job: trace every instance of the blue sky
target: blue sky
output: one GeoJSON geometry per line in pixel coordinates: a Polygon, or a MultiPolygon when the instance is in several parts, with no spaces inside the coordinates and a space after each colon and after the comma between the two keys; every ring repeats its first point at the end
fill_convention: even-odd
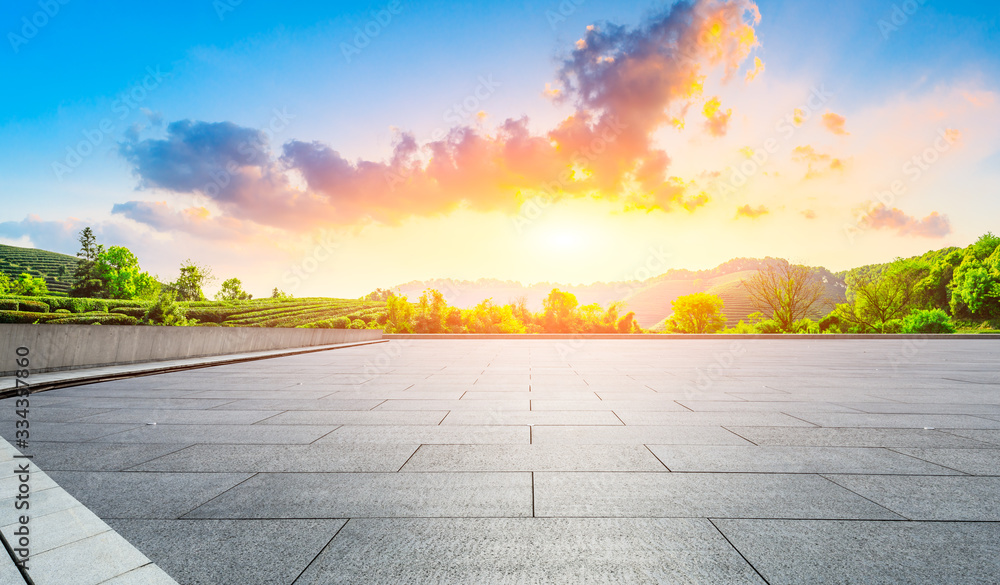
{"type": "MultiPolygon", "coordinates": [[[[451,106],[474,94],[483,77],[496,81],[496,88],[475,106],[487,113],[484,134],[505,119],[528,116],[533,133],[545,134],[574,112],[573,100],[554,103],[542,94],[589,25],[609,22],[634,27],[670,10],[671,3],[582,0],[560,2],[267,2],[246,0],[220,13],[221,1],[181,1],[160,5],[108,2],[95,6],[73,0],[53,1],[57,14],[43,15],[44,2],[8,2],[0,11],[0,28],[6,38],[0,50],[0,71],[7,91],[0,92],[0,192],[4,200],[2,240],[74,253],[73,238],[19,224],[28,216],[75,229],[82,221],[139,250],[142,262],[165,274],[185,255],[201,252],[204,262],[247,273],[246,279],[263,288],[309,245],[301,242],[273,252],[277,268],[262,271],[239,256],[237,247],[159,228],[151,245],[149,230],[110,212],[115,204],[141,199],[200,209],[199,194],[151,188],[120,153],[120,142],[165,139],[168,125],[179,120],[225,123],[252,129],[279,128],[268,136],[276,159],[286,141],[321,142],[349,160],[385,160],[393,153],[394,128],[412,133],[420,144],[430,143],[435,129],[451,130],[456,119],[451,106]],[[345,59],[342,46],[353,43],[358,29],[373,26],[380,10],[392,17],[365,48],[345,59]],[[88,136],[100,142],[68,173],[52,169],[88,136]],[[24,19],[44,24],[33,34],[24,19]]],[[[1000,63],[1000,10],[986,2],[761,2],[753,54],[767,65],[755,90],[746,90],[740,82],[708,87],[736,112],[727,135],[713,146],[695,136],[673,147],[707,150],[689,166],[715,170],[707,157],[728,147],[735,157],[739,139],[752,146],[759,135],[751,129],[754,116],[766,117],[768,97],[805,93],[820,82],[836,95],[826,109],[846,117],[851,145],[828,138],[828,149],[842,148],[844,160],[863,161],[895,128],[856,127],[854,120],[878,120],[879,109],[943,113],[939,124],[972,135],[974,114],[959,114],[950,98],[969,93],[992,129],[1000,63]]],[[[348,293],[416,278],[495,276],[537,281],[544,274],[581,281],[608,280],[628,269],[584,262],[576,271],[559,272],[569,251],[557,246],[534,269],[519,272],[515,263],[493,262],[492,248],[510,249],[509,233],[490,232],[500,210],[491,208],[475,218],[440,211],[394,223],[330,224],[360,265],[387,264],[383,273],[366,267],[355,285],[317,278],[307,292],[348,293]],[[388,261],[399,243],[422,229],[455,234],[420,249],[436,260],[398,265],[388,261]],[[480,261],[449,253],[470,222],[482,221],[480,261]]],[[[984,228],[983,209],[996,216],[997,144],[984,136],[937,169],[899,214],[917,222],[932,212],[948,215],[951,229],[940,238],[913,238],[913,230],[876,229],[867,250],[845,245],[834,218],[826,240],[802,251],[804,260],[840,267],[965,241],[984,228]],[[962,192],[963,200],[939,192],[943,184],[962,192]]],[[[789,255],[797,234],[817,231],[790,223],[752,224],[788,236],[761,238],[716,222],[717,230],[740,233],[710,253],[681,255],[687,246],[674,216],[637,218],[634,230],[621,219],[595,220],[608,209],[576,210],[569,201],[542,240],[564,242],[597,225],[618,242],[620,233],[644,234],[622,247],[623,262],[641,262],[638,251],[659,243],[657,229],[674,232],[679,264],[697,268],[732,257],[756,254],[789,255]]],[[[769,201],[763,187],[746,195],[748,203],[767,205],[774,220],[782,205],[791,210],[793,194],[769,201]]],[[[826,189],[875,191],[886,178],[870,175],[826,189]]],[[[869,196],[859,195],[839,203],[845,217],[869,196]]],[[[898,145],[900,164],[925,145],[898,145]]],[[[274,238],[275,233],[241,226],[245,237],[274,238]]],[[[825,195],[800,187],[802,206],[825,195]]],[[[687,155],[665,146],[675,167],[687,155]]],[[[476,125],[476,112],[468,111],[461,124],[476,125]]],[[[228,211],[204,205],[223,219],[228,211]]]]}

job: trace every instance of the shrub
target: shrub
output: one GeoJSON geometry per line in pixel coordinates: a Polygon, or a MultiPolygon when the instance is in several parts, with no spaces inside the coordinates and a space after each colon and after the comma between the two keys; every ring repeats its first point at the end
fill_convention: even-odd
{"type": "Polygon", "coordinates": [[[338,317],[330,320],[330,327],[338,329],[345,329],[350,328],[351,321],[346,317],[338,317]]]}
{"type": "Polygon", "coordinates": [[[66,309],[58,309],[53,312],[56,314],[71,314],[71,311],[70,311],[66,309]]]}
{"type": "Polygon", "coordinates": [[[17,311],[25,312],[46,313],[50,312],[50,306],[44,302],[32,299],[16,298],[5,298],[0,300],[0,310],[17,311]]]}
{"type": "Polygon", "coordinates": [[[876,325],[878,332],[884,334],[897,334],[902,332],[903,326],[903,321],[900,319],[893,319],[876,325]]]}
{"type": "Polygon", "coordinates": [[[22,311],[16,311],[0,310],[0,323],[15,324],[30,324],[38,322],[45,322],[57,316],[50,313],[42,313],[22,311]]]}
{"type": "Polygon", "coordinates": [[[121,314],[140,319],[144,317],[147,311],[147,309],[140,307],[118,307],[109,310],[110,314],[121,314]]]}
{"type": "Polygon", "coordinates": [[[915,310],[902,320],[901,330],[903,333],[920,334],[950,334],[955,333],[956,329],[947,313],[941,309],[934,309],[932,310],[915,310]]]}
{"type": "Polygon", "coordinates": [[[354,319],[350,324],[350,328],[353,329],[365,329],[366,325],[364,321],[360,319],[354,319]]]}
{"type": "Polygon", "coordinates": [[[755,324],[756,332],[762,334],[775,334],[782,333],[781,325],[775,320],[768,319],[755,324]]]}
{"type": "Polygon", "coordinates": [[[126,315],[114,313],[91,313],[55,319],[48,321],[51,324],[88,324],[111,325],[138,325],[138,319],[126,315]]]}

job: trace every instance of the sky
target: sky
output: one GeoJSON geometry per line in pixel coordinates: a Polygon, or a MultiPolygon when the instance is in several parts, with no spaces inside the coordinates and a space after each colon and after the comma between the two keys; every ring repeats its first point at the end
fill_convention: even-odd
{"type": "Polygon", "coordinates": [[[181,0],[167,4],[38,0],[6,2],[0,10],[0,201],[0,243],[76,254],[78,231],[91,225],[102,244],[128,246],[148,271],[169,282],[187,258],[212,268],[218,282],[236,276],[258,297],[277,287],[296,296],[354,297],[413,280],[482,278],[574,284],[646,278],[651,267],[705,269],[735,257],[773,256],[837,270],[969,243],[987,231],[1000,232],[1000,9],[988,2],[699,0],[691,2],[615,2],[602,0],[439,2],[265,2],[261,0],[181,0]]]}

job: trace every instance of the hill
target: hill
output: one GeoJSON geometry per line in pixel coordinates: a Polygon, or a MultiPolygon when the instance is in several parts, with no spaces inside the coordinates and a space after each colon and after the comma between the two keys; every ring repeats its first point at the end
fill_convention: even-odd
{"type": "Polygon", "coordinates": [[[58,294],[67,294],[72,284],[73,274],[79,261],[76,257],[44,250],[4,245],[0,245],[0,271],[13,280],[26,272],[35,277],[41,277],[45,279],[50,292],[58,294]]]}

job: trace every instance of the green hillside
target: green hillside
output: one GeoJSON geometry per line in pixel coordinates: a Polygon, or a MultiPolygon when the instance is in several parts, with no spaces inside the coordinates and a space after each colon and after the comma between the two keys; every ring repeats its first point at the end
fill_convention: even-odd
{"type": "Polygon", "coordinates": [[[67,294],[72,285],[73,273],[76,268],[78,260],[76,257],[43,250],[4,245],[0,245],[0,271],[13,280],[26,272],[35,277],[42,277],[46,281],[49,291],[56,294],[67,294]]]}
{"type": "MultiPolygon", "coordinates": [[[[314,327],[329,328],[334,326],[333,319],[344,316],[351,321],[360,320],[367,328],[377,328],[379,318],[385,313],[385,302],[347,299],[305,298],[301,299],[265,299],[239,302],[205,301],[177,303],[187,319],[196,320],[198,326],[264,327],[314,327]]],[[[143,317],[152,302],[148,301],[72,298],[55,296],[21,297],[0,295],[0,323],[135,324],[143,317]]]]}

